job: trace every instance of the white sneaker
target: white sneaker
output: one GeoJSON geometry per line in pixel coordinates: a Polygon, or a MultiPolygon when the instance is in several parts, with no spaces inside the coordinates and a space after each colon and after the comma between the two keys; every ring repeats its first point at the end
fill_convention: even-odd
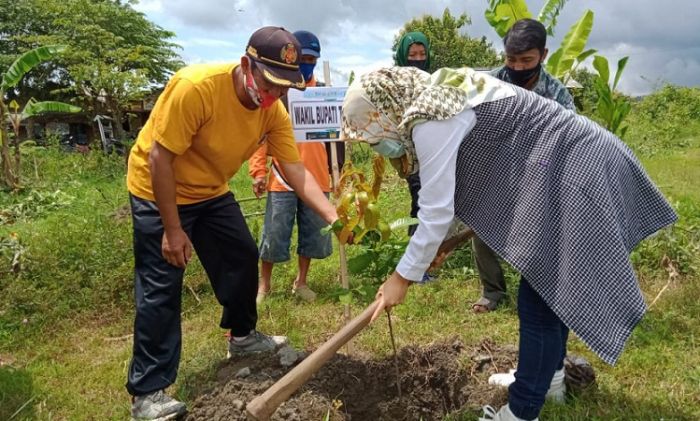
{"type": "Polygon", "coordinates": [[[166,395],[162,390],[148,394],[134,397],[132,402],[131,411],[132,421],[160,421],[173,420],[185,414],[186,412],[186,407],[184,403],[176,400],[166,395]]]}
{"type": "Polygon", "coordinates": [[[560,370],[555,371],[554,375],[550,384],[549,390],[546,395],[546,399],[549,399],[554,402],[560,403],[564,403],[565,399],[566,390],[565,377],[565,369],[563,368],[560,370]]]}
{"type": "Polygon", "coordinates": [[[501,386],[503,387],[507,387],[515,381],[515,377],[514,375],[516,371],[515,369],[511,369],[506,373],[497,373],[490,376],[488,380],[488,384],[501,386]]]}
{"type": "MultiPolygon", "coordinates": [[[[477,421],[528,421],[517,417],[510,411],[509,405],[506,404],[500,408],[497,413],[494,408],[488,405],[483,407],[483,416],[477,421]]],[[[535,419],[531,421],[538,421],[538,418],[535,419]]]]}
{"type": "MultiPolygon", "coordinates": [[[[560,370],[555,371],[548,392],[547,390],[546,398],[558,403],[563,403],[565,400],[566,386],[564,382],[565,378],[565,374],[564,367],[560,370]]],[[[512,369],[507,373],[497,373],[490,376],[488,380],[488,384],[507,387],[515,381],[515,375],[516,370],[512,369]]]]}

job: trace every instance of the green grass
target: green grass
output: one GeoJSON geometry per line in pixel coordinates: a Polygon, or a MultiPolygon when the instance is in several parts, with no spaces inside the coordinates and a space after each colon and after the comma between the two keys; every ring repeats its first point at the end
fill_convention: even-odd
{"type": "MultiPolygon", "coordinates": [[[[130,335],[133,321],[131,226],[120,210],[127,204],[122,159],[40,152],[37,156],[39,179],[34,178],[32,165],[25,168],[27,190],[16,194],[0,193],[0,210],[25,201],[33,190],[45,194],[59,190],[71,199],[53,204],[51,197],[42,205],[18,214],[14,223],[0,227],[0,238],[8,239],[13,232],[24,249],[22,269],[16,274],[8,272],[12,249],[6,244],[0,250],[0,359],[10,364],[0,366],[0,419],[30,420],[67,419],[126,419],[130,403],[124,386],[131,349],[130,335]]],[[[678,206],[684,232],[677,230],[651,240],[634,252],[642,288],[649,303],[668,282],[659,260],[665,253],[684,262],[682,277],[668,288],[635,331],[617,367],[602,364],[577,338],[570,341],[570,352],[580,354],[592,361],[598,374],[598,389],[580,394],[565,406],[546,405],[541,418],[549,420],[645,420],[700,419],[700,277],[696,271],[699,255],[692,256],[692,247],[698,244],[700,192],[700,146],[696,139],[690,147],[644,158],[644,164],[664,193],[678,206]]],[[[395,309],[394,328],[398,346],[424,344],[456,335],[470,345],[490,337],[501,344],[517,344],[516,274],[508,271],[509,293],[506,304],[490,315],[472,315],[470,305],[481,293],[469,248],[464,248],[439,272],[440,282],[411,289],[405,304],[395,309]]],[[[342,306],[337,302],[339,264],[337,250],[332,257],[312,263],[309,283],[321,298],[310,305],[296,301],[290,292],[297,262],[276,265],[273,274],[273,293],[260,310],[260,330],[289,336],[294,346],[314,349],[343,325],[342,306]]],[[[191,401],[211,379],[225,351],[224,333],[217,325],[221,310],[196,259],[188,268],[183,293],[183,353],[178,381],[171,390],[179,398],[191,401]]],[[[354,343],[355,351],[383,357],[392,353],[386,320],[380,320],[358,335],[354,343]]],[[[387,220],[407,215],[408,196],[404,181],[392,176],[384,183],[381,204],[387,220]]],[[[230,184],[239,198],[251,197],[250,180],[243,170],[230,184]]],[[[263,211],[264,202],[253,201],[242,204],[246,213],[263,211]]],[[[356,315],[372,297],[358,297],[352,312],[356,315]]],[[[254,232],[260,230],[261,216],[248,218],[254,232]]],[[[476,411],[455,415],[456,419],[475,420],[476,411]]],[[[352,286],[368,283],[364,280],[352,278],[352,286]]]]}

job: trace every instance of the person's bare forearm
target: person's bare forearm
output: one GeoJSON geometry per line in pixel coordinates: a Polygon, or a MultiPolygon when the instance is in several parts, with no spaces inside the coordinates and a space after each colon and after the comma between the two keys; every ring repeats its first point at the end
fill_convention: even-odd
{"type": "Polygon", "coordinates": [[[338,218],[335,208],[329,201],[311,173],[300,163],[280,163],[286,176],[290,185],[305,204],[311,208],[325,220],[329,224],[333,222],[338,218]]]}
{"type": "Polygon", "coordinates": [[[174,155],[156,143],[149,157],[152,186],[156,202],[160,213],[164,228],[167,231],[181,228],[180,220],[176,203],[176,186],[172,162],[174,155]]]}

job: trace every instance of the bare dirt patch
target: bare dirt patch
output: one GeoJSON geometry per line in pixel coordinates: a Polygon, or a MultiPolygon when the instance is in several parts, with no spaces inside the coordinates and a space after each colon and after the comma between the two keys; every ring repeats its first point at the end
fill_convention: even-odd
{"type": "MultiPolygon", "coordinates": [[[[498,346],[488,340],[470,348],[458,340],[454,339],[422,347],[407,347],[400,350],[398,356],[401,397],[398,393],[396,371],[393,356],[382,360],[337,354],[305,385],[277,410],[272,420],[325,420],[366,420],[442,420],[446,415],[480,409],[485,403],[497,407],[507,401],[507,390],[486,384],[490,374],[514,368],[517,361],[517,348],[513,346],[498,346]]],[[[245,405],[256,396],[263,392],[290,369],[282,366],[277,355],[270,354],[233,359],[222,363],[217,373],[217,384],[195,399],[187,420],[245,420],[245,405]]]]}

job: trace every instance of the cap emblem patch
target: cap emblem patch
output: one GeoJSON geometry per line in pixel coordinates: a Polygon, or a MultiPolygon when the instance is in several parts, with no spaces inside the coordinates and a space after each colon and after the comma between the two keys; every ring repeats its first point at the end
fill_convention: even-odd
{"type": "Polygon", "coordinates": [[[297,51],[293,43],[288,43],[281,49],[280,54],[281,59],[287,64],[292,64],[296,63],[297,59],[297,51]]]}

